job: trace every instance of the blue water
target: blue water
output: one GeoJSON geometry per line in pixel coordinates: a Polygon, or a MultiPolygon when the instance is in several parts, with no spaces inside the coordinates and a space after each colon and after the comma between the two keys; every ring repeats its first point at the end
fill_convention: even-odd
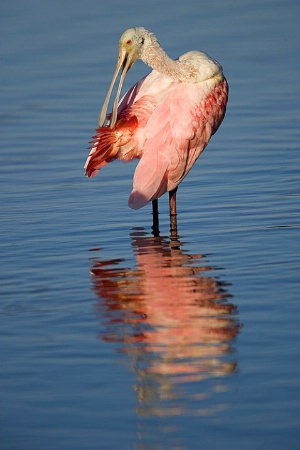
{"type": "MultiPolygon", "coordinates": [[[[300,436],[300,354],[299,307],[300,280],[299,147],[300,91],[298,87],[300,43],[299,1],[165,1],[139,2],[59,1],[46,2],[30,0],[25,2],[2,2],[0,8],[0,128],[1,266],[0,335],[1,339],[0,366],[0,448],[5,450],[100,449],[298,449],[300,436]],[[110,163],[93,181],[82,176],[88,144],[116,62],[118,38],[127,27],[143,26],[155,32],[166,51],[174,58],[190,49],[202,49],[221,62],[230,86],[230,98],[225,121],[178,191],[179,240],[170,242],[167,197],[160,200],[160,239],[151,235],[151,207],[132,212],[127,206],[135,164],[110,163]]],[[[149,71],[142,62],[137,62],[127,75],[126,89],[149,71]]]]}

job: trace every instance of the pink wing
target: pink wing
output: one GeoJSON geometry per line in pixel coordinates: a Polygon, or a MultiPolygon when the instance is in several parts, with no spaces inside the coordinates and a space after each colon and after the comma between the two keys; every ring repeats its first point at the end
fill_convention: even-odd
{"type": "Polygon", "coordinates": [[[227,101],[228,87],[226,79],[216,86],[213,79],[198,83],[181,83],[175,82],[154,70],[150,74],[141,80],[126,93],[118,108],[118,119],[114,129],[107,126],[97,129],[85,167],[87,176],[92,177],[104,166],[115,159],[129,161],[135,158],[141,158],[134,175],[133,188],[129,198],[129,207],[136,209],[143,207],[150,201],[161,196],[168,191],[173,190],[185,177],[223,120],[227,101]]]}
{"type": "Polygon", "coordinates": [[[228,93],[228,86],[225,80],[215,87],[210,85],[214,80],[208,80],[199,84],[185,83],[171,83],[168,92],[153,111],[143,131],[143,140],[140,144],[143,149],[143,154],[134,174],[133,189],[129,198],[129,207],[136,209],[143,207],[150,201],[161,196],[166,192],[175,189],[187,174],[208,143],[212,135],[216,132],[222,121],[225,113],[228,93]]]}
{"type": "Polygon", "coordinates": [[[84,167],[88,177],[94,177],[98,172],[102,168],[108,163],[116,159],[126,161],[130,161],[135,158],[141,158],[143,151],[143,131],[149,119],[155,108],[164,96],[172,80],[160,76],[159,72],[153,71],[150,74],[142,79],[131,88],[124,96],[119,105],[117,122],[114,128],[106,126],[97,129],[96,134],[91,142],[90,151],[84,167]],[[159,77],[160,83],[156,82],[159,77]]]}

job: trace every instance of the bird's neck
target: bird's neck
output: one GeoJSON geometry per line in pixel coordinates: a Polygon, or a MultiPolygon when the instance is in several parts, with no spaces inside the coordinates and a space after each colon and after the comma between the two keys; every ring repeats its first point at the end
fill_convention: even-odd
{"type": "Polygon", "coordinates": [[[198,77],[198,73],[196,69],[190,65],[183,63],[178,60],[174,60],[169,57],[164,51],[153,34],[151,37],[151,45],[147,46],[141,56],[143,62],[164,75],[176,81],[197,82],[198,77]]]}

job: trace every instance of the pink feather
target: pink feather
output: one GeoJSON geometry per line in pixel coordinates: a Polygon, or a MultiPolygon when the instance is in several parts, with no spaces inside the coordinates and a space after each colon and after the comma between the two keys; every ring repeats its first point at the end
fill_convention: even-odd
{"type": "Polygon", "coordinates": [[[211,69],[217,67],[221,68],[216,62],[203,53],[199,52],[190,52],[181,57],[179,62],[184,68],[191,62],[191,70],[193,75],[193,64],[199,63],[202,71],[207,71],[208,76],[201,72],[202,81],[180,81],[155,70],[135,84],[125,95],[118,106],[117,118],[114,126],[103,126],[97,129],[91,145],[91,150],[85,165],[86,175],[92,177],[109,162],[118,159],[125,161],[130,161],[135,158],[141,158],[134,173],[133,188],[129,198],[129,206],[134,209],[142,208],[150,201],[158,198],[168,191],[174,190],[187,174],[208,143],[211,137],[217,130],[224,118],[228,94],[228,85],[226,79],[222,76],[209,76],[211,69]]]}

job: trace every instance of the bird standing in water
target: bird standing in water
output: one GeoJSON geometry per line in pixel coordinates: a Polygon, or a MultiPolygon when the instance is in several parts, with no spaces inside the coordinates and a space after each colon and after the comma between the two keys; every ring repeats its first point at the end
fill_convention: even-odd
{"type": "Polygon", "coordinates": [[[153,214],[153,233],[158,235],[158,198],[169,191],[171,237],[177,235],[176,190],[179,184],[185,177],[220,125],[225,115],[228,93],[228,85],[223,73],[221,65],[205,53],[198,51],[191,51],[184,54],[176,60],[169,58],[160,45],[154,34],[143,28],[130,28],[124,32],[119,41],[119,50],[117,63],[113,78],[98,119],[98,125],[85,166],[86,175],[91,178],[108,163],[116,159],[130,161],[136,158],[140,159],[134,174],[133,187],[128,203],[131,208],[139,209],[152,200],[153,214]],[[127,92],[119,103],[119,98],[126,73],[139,58],[154,70],[138,82],[127,92]],[[111,115],[107,113],[108,105],[115,82],[121,69],[122,71],[111,115]]]}

